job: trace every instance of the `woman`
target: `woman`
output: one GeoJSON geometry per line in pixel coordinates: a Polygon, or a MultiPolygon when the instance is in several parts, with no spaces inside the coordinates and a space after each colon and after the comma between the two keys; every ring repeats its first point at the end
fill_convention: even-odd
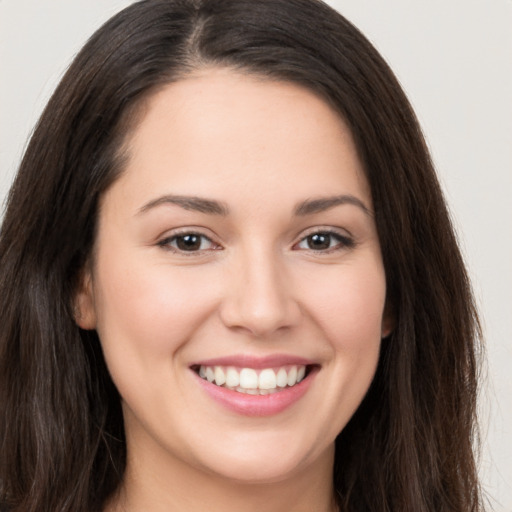
{"type": "Polygon", "coordinates": [[[152,0],[136,3],[114,17],[93,36],[72,64],[39,121],[10,194],[0,240],[1,325],[0,366],[2,403],[1,498],[8,510],[210,510],[481,511],[472,445],[475,419],[477,318],[467,277],[437,180],[416,119],[392,72],[362,35],[336,12],[317,1],[184,1],[152,0]]]}

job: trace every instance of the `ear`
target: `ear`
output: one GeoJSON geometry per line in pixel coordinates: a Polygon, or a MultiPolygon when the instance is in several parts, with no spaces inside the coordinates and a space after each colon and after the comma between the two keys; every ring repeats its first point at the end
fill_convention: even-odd
{"type": "Polygon", "coordinates": [[[383,314],[381,328],[381,338],[383,339],[388,337],[393,331],[395,327],[396,323],[396,317],[394,311],[394,309],[387,300],[386,303],[383,314]]]}
{"type": "Polygon", "coordinates": [[[90,270],[84,270],[80,278],[74,299],[73,310],[74,320],[79,327],[85,330],[92,330],[96,328],[96,316],[92,277],[90,270]]]}

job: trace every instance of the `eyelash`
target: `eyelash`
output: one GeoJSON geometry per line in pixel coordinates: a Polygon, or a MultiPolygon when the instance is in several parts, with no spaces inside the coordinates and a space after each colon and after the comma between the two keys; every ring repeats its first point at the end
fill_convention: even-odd
{"type": "Polygon", "coordinates": [[[355,243],[354,239],[347,235],[342,234],[337,231],[329,229],[319,229],[309,233],[305,236],[296,244],[292,247],[297,247],[301,244],[306,242],[313,237],[329,237],[329,247],[325,249],[317,249],[309,247],[304,249],[312,252],[316,254],[329,254],[338,251],[355,247],[355,243]],[[330,243],[334,240],[338,243],[331,247],[330,243]]]}
{"type": "Polygon", "coordinates": [[[207,236],[201,233],[193,231],[182,231],[184,232],[177,233],[169,237],[167,237],[159,241],[157,245],[165,249],[178,254],[188,256],[193,256],[205,252],[203,251],[219,250],[220,246],[216,244],[207,236]],[[191,250],[182,249],[178,247],[175,247],[171,244],[175,243],[178,244],[180,239],[185,239],[188,237],[196,237],[200,239],[200,248],[204,241],[206,241],[210,244],[216,246],[214,248],[191,250]]]}
{"type": "MultiPolygon", "coordinates": [[[[172,252],[186,256],[192,256],[200,254],[206,251],[221,250],[221,246],[212,241],[212,239],[201,233],[193,231],[184,231],[160,240],[157,245],[172,252]],[[179,241],[188,237],[196,237],[200,239],[199,244],[199,248],[194,250],[187,250],[171,244],[179,244],[179,241]],[[205,241],[214,246],[213,248],[200,248],[205,241]]],[[[308,239],[315,237],[328,237],[329,241],[329,247],[322,249],[317,249],[309,247],[303,249],[319,255],[322,254],[328,254],[341,250],[353,248],[356,244],[353,238],[330,229],[319,229],[309,233],[302,237],[300,241],[293,245],[293,249],[300,248],[300,244],[304,243],[308,243],[308,239]],[[331,247],[330,245],[333,240],[337,242],[331,247]]]]}

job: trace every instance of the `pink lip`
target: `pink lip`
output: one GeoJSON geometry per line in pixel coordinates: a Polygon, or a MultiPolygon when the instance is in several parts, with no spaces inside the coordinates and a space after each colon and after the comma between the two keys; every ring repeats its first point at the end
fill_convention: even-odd
{"type": "Polygon", "coordinates": [[[251,368],[255,369],[272,368],[290,365],[302,365],[306,366],[315,364],[315,362],[301,357],[284,354],[277,354],[261,357],[239,354],[241,355],[235,355],[211,359],[199,361],[192,364],[191,367],[198,366],[231,366],[243,368],[251,368]]]}
{"type": "MultiPolygon", "coordinates": [[[[194,375],[198,383],[207,394],[216,402],[227,409],[238,414],[249,416],[269,416],[277,414],[283,411],[297,402],[305,395],[319,370],[319,366],[314,366],[300,383],[272,394],[264,395],[252,395],[232,390],[218,386],[203,379],[194,371],[194,375]]],[[[220,363],[215,363],[216,365],[239,366],[239,361],[237,358],[234,365],[231,359],[228,365],[223,358],[220,363]]],[[[267,367],[281,366],[281,364],[273,364],[273,362],[266,361],[267,367]]],[[[247,361],[244,361],[243,367],[247,367],[247,361]]],[[[293,363],[296,364],[305,364],[303,363],[293,363]]]]}

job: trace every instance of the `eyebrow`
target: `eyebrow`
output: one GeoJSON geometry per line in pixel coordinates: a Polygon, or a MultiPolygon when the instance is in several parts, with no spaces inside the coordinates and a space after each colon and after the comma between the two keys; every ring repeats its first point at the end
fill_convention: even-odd
{"type": "MultiPolygon", "coordinates": [[[[194,196],[165,195],[148,202],[138,210],[137,214],[142,214],[156,207],[166,204],[173,204],[187,210],[208,214],[226,216],[230,213],[227,205],[217,200],[202,198],[194,196]]],[[[336,195],[338,196],[325,197],[308,199],[299,203],[294,210],[295,216],[304,216],[311,215],[325,211],[340,205],[350,204],[358,207],[368,215],[373,216],[372,211],[359,199],[352,195],[336,195]]]]}
{"type": "Polygon", "coordinates": [[[297,205],[294,212],[296,216],[305,216],[323,212],[337,206],[348,204],[356,206],[363,210],[365,214],[369,215],[371,217],[373,216],[373,212],[359,199],[352,195],[336,195],[338,196],[325,197],[308,199],[302,202],[297,205]]]}
{"type": "Polygon", "coordinates": [[[229,214],[229,208],[224,203],[214,200],[192,196],[168,195],[164,195],[147,203],[138,210],[137,214],[141,214],[158,206],[166,204],[171,204],[179,206],[184,209],[192,211],[196,211],[201,213],[225,216],[229,214]]]}

